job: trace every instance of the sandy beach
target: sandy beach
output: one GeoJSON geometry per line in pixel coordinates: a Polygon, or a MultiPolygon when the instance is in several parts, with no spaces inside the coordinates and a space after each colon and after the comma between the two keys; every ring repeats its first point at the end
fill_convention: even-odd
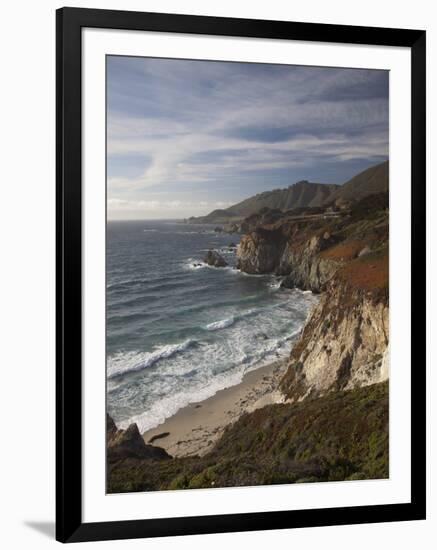
{"type": "Polygon", "coordinates": [[[170,454],[176,457],[198,455],[203,455],[210,450],[227,425],[237,420],[243,413],[252,411],[263,406],[280,401],[281,395],[277,389],[279,382],[286,370],[286,359],[282,359],[247,373],[240,384],[221,390],[207,400],[197,403],[193,403],[186,407],[157,427],[148,431],[143,434],[145,442],[162,447],[170,454]]]}

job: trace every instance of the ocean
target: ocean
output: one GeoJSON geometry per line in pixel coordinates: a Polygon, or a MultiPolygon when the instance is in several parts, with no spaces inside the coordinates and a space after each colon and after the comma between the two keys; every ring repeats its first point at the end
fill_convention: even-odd
{"type": "Polygon", "coordinates": [[[135,421],[141,432],[154,428],[186,405],[204,400],[222,389],[240,383],[245,373],[289,354],[293,342],[299,333],[316,298],[309,292],[280,289],[280,278],[273,275],[249,275],[236,270],[236,251],[230,245],[238,245],[239,236],[215,232],[212,226],[183,224],[172,221],[151,221],[117,222],[107,222],[107,410],[121,428],[135,421]],[[224,268],[209,267],[201,261],[209,249],[218,250],[230,265],[224,268]]]}

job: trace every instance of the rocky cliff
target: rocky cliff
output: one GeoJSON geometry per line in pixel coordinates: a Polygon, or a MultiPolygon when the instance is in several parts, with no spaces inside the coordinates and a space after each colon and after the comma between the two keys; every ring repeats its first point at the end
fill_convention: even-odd
{"type": "Polygon", "coordinates": [[[286,241],[281,228],[277,229],[271,229],[262,226],[248,234],[243,236],[237,249],[237,268],[247,273],[258,274],[273,272],[277,269],[286,241]]]}
{"type": "Polygon", "coordinates": [[[290,356],[288,369],[281,386],[285,399],[292,401],[323,394],[335,390],[349,389],[379,382],[388,378],[388,321],[389,317],[388,298],[388,231],[387,194],[364,198],[356,203],[350,212],[328,219],[323,215],[297,221],[284,217],[272,224],[258,226],[242,238],[238,250],[238,268],[249,273],[275,273],[283,276],[282,287],[308,289],[322,294],[290,356]]]}
{"type": "Polygon", "coordinates": [[[388,263],[386,254],[370,254],[342,267],[328,285],[311,315],[296,346],[292,349],[287,372],[281,383],[281,388],[287,400],[300,400],[310,395],[321,395],[330,391],[356,388],[383,381],[388,378],[389,310],[388,301],[388,263]]]}
{"type": "Polygon", "coordinates": [[[302,229],[301,224],[297,223],[290,226],[286,224],[276,228],[269,228],[259,227],[242,238],[237,252],[238,256],[237,267],[243,271],[254,274],[260,274],[274,272],[279,275],[284,275],[282,286],[289,288],[295,287],[320,292],[328,280],[333,276],[340,264],[341,258],[332,259],[323,257],[320,253],[335,242],[335,237],[328,231],[320,231],[310,226],[302,229]]]}

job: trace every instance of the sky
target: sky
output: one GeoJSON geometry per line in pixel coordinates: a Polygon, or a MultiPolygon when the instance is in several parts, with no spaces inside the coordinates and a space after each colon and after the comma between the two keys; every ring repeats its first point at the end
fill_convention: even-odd
{"type": "Polygon", "coordinates": [[[324,183],[343,183],[362,170],[388,158],[388,71],[245,63],[109,56],[107,60],[107,171],[108,219],[176,219],[207,214],[216,208],[225,208],[259,192],[288,186],[300,180],[324,183]]]}

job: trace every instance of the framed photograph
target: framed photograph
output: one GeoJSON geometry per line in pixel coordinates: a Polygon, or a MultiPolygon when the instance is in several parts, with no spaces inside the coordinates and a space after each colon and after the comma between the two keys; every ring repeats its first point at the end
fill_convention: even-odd
{"type": "Polygon", "coordinates": [[[68,8],[57,11],[57,540],[68,542],[425,519],[425,31],[68,8]]]}

